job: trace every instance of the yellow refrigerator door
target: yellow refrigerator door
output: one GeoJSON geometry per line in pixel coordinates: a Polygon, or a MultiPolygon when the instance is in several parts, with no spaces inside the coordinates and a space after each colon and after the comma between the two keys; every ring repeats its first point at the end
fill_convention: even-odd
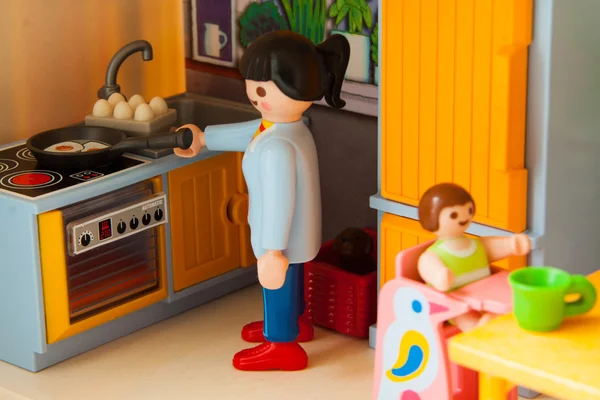
{"type": "Polygon", "coordinates": [[[511,231],[524,231],[526,223],[527,172],[524,167],[527,72],[527,55],[532,29],[532,0],[382,0],[381,76],[382,194],[387,199],[416,206],[425,190],[437,183],[450,181],[461,185],[471,192],[478,204],[475,221],[511,231]]]}

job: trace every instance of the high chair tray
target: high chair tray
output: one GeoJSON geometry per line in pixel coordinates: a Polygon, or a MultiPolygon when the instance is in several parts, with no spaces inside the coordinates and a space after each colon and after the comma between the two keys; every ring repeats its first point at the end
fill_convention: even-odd
{"type": "Polygon", "coordinates": [[[465,286],[449,293],[452,297],[467,304],[471,309],[482,312],[488,312],[496,314],[504,314],[512,312],[512,291],[509,285],[508,280],[509,271],[501,271],[490,276],[465,286]]]}

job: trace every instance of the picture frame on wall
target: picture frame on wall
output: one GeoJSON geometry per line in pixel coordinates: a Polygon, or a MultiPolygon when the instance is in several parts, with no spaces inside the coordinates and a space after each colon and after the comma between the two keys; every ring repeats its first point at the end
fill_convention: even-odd
{"type": "Polygon", "coordinates": [[[191,0],[192,6],[192,57],[194,60],[224,66],[236,66],[237,60],[237,27],[236,0],[191,0]]]}

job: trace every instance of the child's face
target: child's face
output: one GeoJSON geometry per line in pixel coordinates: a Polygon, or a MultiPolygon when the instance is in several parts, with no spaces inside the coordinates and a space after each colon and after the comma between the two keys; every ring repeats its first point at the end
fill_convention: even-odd
{"type": "Polygon", "coordinates": [[[312,104],[312,102],[299,101],[291,99],[281,92],[273,81],[262,82],[249,80],[246,80],[246,91],[249,99],[254,106],[262,115],[263,119],[273,122],[294,122],[301,118],[303,112],[307,110],[312,104]]]}
{"type": "Polygon", "coordinates": [[[434,233],[438,236],[443,237],[453,237],[462,235],[469,226],[472,220],[473,216],[474,207],[472,202],[465,203],[467,204],[443,208],[439,215],[439,229],[434,233]]]}

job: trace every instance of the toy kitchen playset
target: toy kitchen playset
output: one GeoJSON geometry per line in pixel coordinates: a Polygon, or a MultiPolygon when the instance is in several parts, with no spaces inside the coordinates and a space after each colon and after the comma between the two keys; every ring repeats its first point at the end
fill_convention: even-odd
{"type": "MultiPolygon", "coordinates": [[[[0,147],[0,321],[0,359],[31,371],[37,371],[203,303],[256,282],[255,260],[250,247],[245,184],[241,175],[239,154],[204,151],[194,159],[182,159],[167,149],[152,149],[153,132],[192,122],[204,129],[206,125],[244,121],[257,117],[252,107],[185,94],[166,100],[154,99],[148,104],[137,95],[124,102],[116,78],[119,67],[131,54],[141,52],[144,60],[152,60],[152,47],[146,41],[136,41],[122,48],[112,59],[92,115],[86,117],[86,125],[60,129],[36,135],[55,135],[57,144],[38,151],[40,139],[0,147]],[[115,126],[134,138],[117,137],[116,142],[137,141],[138,146],[129,146],[127,153],[117,155],[107,163],[96,162],[101,153],[108,154],[106,132],[119,132],[115,126]],[[87,141],[71,140],[65,132],[87,129],[87,141]],[[42,161],[47,156],[56,161],[61,157],[62,164],[42,161]],[[78,150],[76,154],[49,154],[47,153],[78,150]],[[146,147],[138,152],[132,147],[146,147]]],[[[120,144],[108,143],[113,149],[120,144]]]]}

